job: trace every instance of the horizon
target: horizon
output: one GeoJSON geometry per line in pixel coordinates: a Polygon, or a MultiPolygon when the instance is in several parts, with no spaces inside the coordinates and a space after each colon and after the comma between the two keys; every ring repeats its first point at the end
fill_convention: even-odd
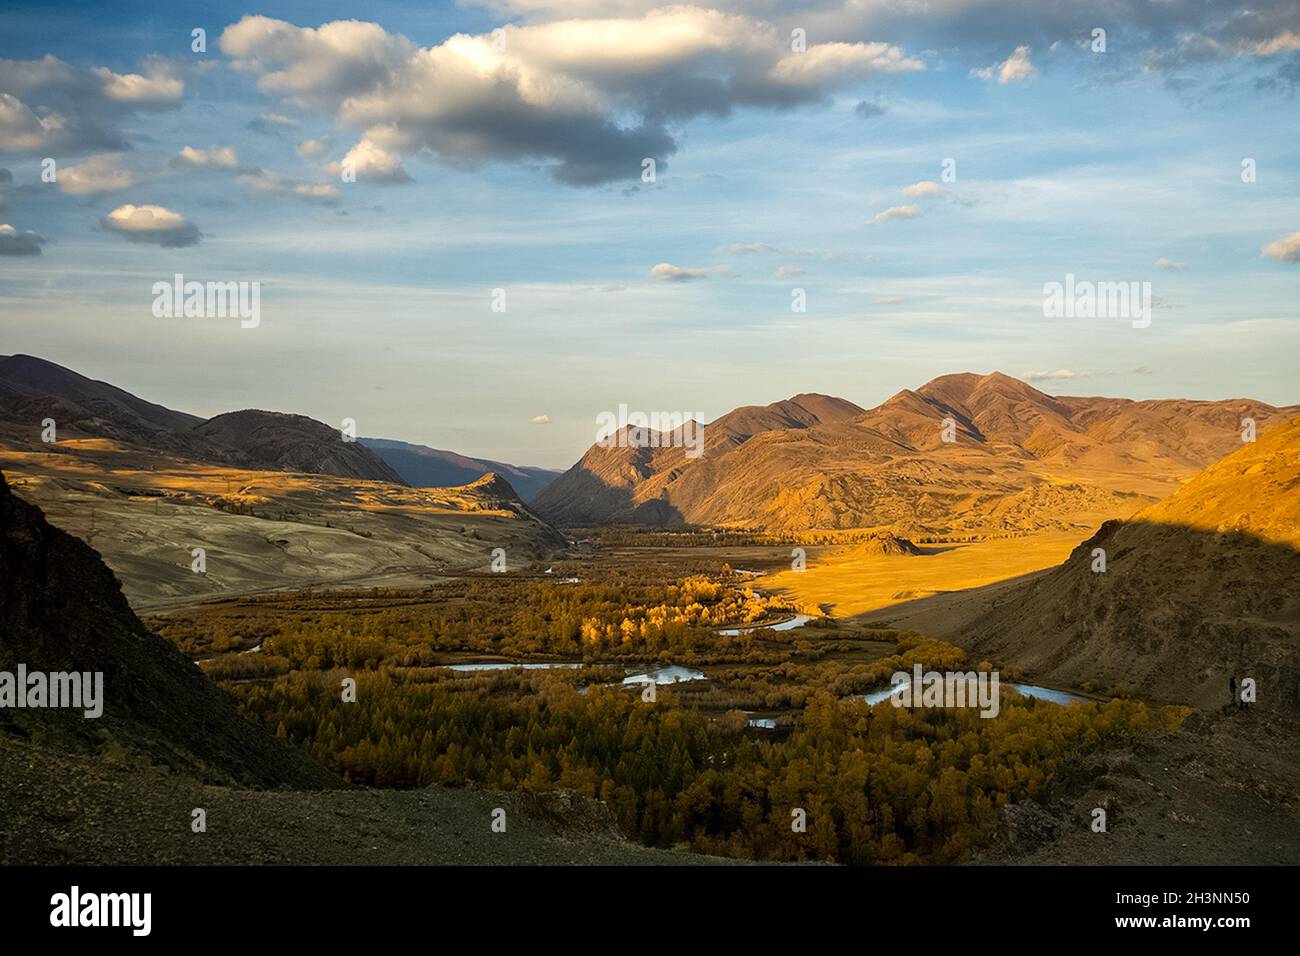
{"type": "Polygon", "coordinates": [[[1275,405],[1292,401],[1300,237],[1300,140],[1287,132],[1300,68],[1300,13],[1279,0],[1232,19],[1212,5],[1171,9],[1155,19],[1142,3],[1118,3],[1102,14],[1048,4],[1027,12],[1011,1],[954,5],[947,17],[819,2],[786,5],[734,0],[666,9],[640,0],[499,0],[367,6],[278,1],[246,8],[225,4],[37,5],[0,12],[0,330],[7,350],[48,356],[134,387],[167,405],[214,413],[237,393],[260,405],[479,457],[559,467],[586,439],[592,417],[610,407],[696,409],[711,415],[811,388],[871,406],[918,382],[969,367],[1001,368],[1037,387],[1144,398],[1248,395],[1275,405]],[[173,279],[257,284],[261,313],[256,329],[225,318],[160,318],[150,310],[153,283],[173,279]],[[1148,328],[1113,318],[1047,317],[1046,287],[1078,276],[1084,284],[1140,284],[1148,328]]]}
{"type": "MultiPolygon", "coordinates": [[[[1052,398],[1061,399],[1100,398],[1135,401],[1205,401],[1209,402],[1262,401],[1254,396],[1236,395],[1217,398],[1191,398],[1187,396],[1162,396],[1145,399],[1135,399],[1128,396],[1073,393],[1054,393],[1016,376],[995,369],[988,372],[965,371],[945,373],[931,377],[923,383],[896,391],[880,402],[866,405],[844,396],[812,391],[802,391],[762,404],[738,405],[717,414],[708,420],[688,419],[699,422],[706,428],[721,417],[743,408],[765,408],[805,396],[829,398],[850,402],[865,412],[874,410],[904,391],[915,392],[942,378],[963,375],[973,375],[982,379],[998,375],[1014,380],[1052,398]]],[[[367,434],[358,436],[358,441],[385,441],[401,443],[519,468],[533,468],[563,473],[574,467],[598,441],[594,438],[574,455],[569,464],[552,466],[517,460],[507,452],[499,455],[470,453],[458,448],[446,448],[394,435],[367,434]]],[[[209,419],[225,414],[243,411],[263,411],[281,414],[303,415],[325,424],[319,417],[306,412],[290,412],[282,409],[246,406],[205,413],[159,401],[120,382],[101,378],[44,357],[20,352],[0,355],[0,359],[22,357],[53,364],[94,381],[121,389],[140,399],[177,411],[209,419]]],[[[1299,401],[1275,405],[1265,402],[1277,408],[1288,408],[1300,405],[1299,401]]]]}

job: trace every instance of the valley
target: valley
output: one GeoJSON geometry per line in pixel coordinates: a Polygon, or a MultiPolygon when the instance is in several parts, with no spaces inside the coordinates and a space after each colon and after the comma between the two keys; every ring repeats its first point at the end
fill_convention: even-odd
{"type": "MultiPolygon", "coordinates": [[[[0,739],[28,780],[101,819],[112,801],[144,799],[152,814],[215,785],[205,799],[244,820],[256,862],[349,862],[346,838],[334,855],[292,837],[293,821],[326,808],[344,821],[373,814],[376,860],[410,863],[426,852],[491,863],[495,850],[468,829],[407,845],[408,822],[436,812],[472,829],[484,806],[509,804],[531,830],[513,860],[653,863],[746,861],[899,864],[1065,861],[1093,851],[1110,860],[1203,860],[1194,847],[1223,845],[1219,808],[1251,818],[1250,852],[1265,860],[1300,852],[1288,825],[1300,811],[1300,759],[1265,757],[1298,721],[1297,609],[1280,582],[1296,578],[1298,422],[1263,404],[1054,399],[1004,376],[947,376],[872,410],[814,394],[732,413],[705,427],[706,454],[687,467],[668,458],[682,449],[599,448],[559,479],[501,464],[502,471],[533,483],[528,505],[491,462],[391,441],[334,452],[326,425],[260,412],[193,421],[108,386],[24,359],[0,443],[5,490],[93,549],[75,560],[108,566],[122,628],[188,657],[186,679],[219,694],[245,746],[283,748],[304,762],[286,782],[264,760],[211,767],[167,725],[119,714],[107,739],[74,734],[60,748],[0,739]],[[964,708],[893,707],[890,676],[915,669],[1001,674],[1003,697],[993,720],[964,708]],[[1115,814],[1126,855],[1082,848],[1082,801],[1099,800],[1115,814]],[[50,400],[72,416],[57,442],[41,442],[24,422],[50,400]],[[1225,674],[1250,674],[1260,694],[1249,715],[1223,707],[1225,674]],[[1246,764],[1270,767],[1257,789],[1238,794],[1225,774],[1246,764]],[[82,761],[96,792],[42,783],[82,761]],[[1197,785],[1146,768],[1174,753],[1197,785]],[[1265,422],[1255,443],[1242,444],[1233,423],[1245,414],[1265,422]],[[162,752],[182,773],[174,785],[148,777],[162,752]],[[955,444],[932,431],[946,417],[960,423],[955,444]],[[1109,554],[1104,575],[1091,570],[1095,546],[1109,554]],[[464,480],[462,485],[420,487],[420,477],[464,480]],[[806,831],[790,831],[792,811],[808,817],[806,831]],[[1234,759],[1207,761],[1231,739],[1234,759]]],[[[136,860],[121,834],[79,835],[80,809],[58,818],[66,860],[136,860]]],[[[145,824],[142,846],[184,863],[239,859],[230,833],[201,851],[145,824]]],[[[10,602],[35,661],[55,653],[56,611],[10,602]]]]}

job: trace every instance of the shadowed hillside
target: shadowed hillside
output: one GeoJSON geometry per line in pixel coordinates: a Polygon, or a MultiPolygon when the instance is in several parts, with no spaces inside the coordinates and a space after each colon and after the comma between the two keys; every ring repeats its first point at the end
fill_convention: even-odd
{"type": "Polygon", "coordinates": [[[148,756],[149,762],[178,769],[212,782],[265,786],[315,787],[328,784],[333,777],[283,743],[269,737],[239,716],[232,701],[169,643],[149,632],[130,610],[113,575],[89,546],[47,523],[40,509],[15,497],[0,474],[0,630],[0,670],[13,671],[20,662],[30,671],[103,672],[104,708],[100,719],[86,719],[81,711],[0,709],[0,729],[62,749],[91,752],[116,745],[148,756]]]}
{"type": "Polygon", "coordinates": [[[1040,679],[1073,685],[1089,680],[1100,686],[1125,685],[1144,695],[1216,708],[1228,702],[1228,677],[1253,677],[1259,685],[1259,706],[1272,710],[1300,710],[1300,536],[1300,423],[1299,419],[1274,429],[1203,472],[1168,499],[1139,512],[1131,521],[1110,521],[1074,551],[1064,565],[1002,593],[986,614],[956,639],[976,652],[1022,667],[1040,679]],[[1094,573],[1095,549],[1105,551],[1106,572],[1094,573]]]}
{"type": "Polygon", "coordinates": [[[469,484],[489,472],[497,473],[507,479],[524,502],[529,502],[562,473],[547,469],[515,465],[484,459],[478,459],[417,444],[387,439],[359,438],[359,442],[371,449],[408,484],[414,487],[451,487],[469,484]]]}

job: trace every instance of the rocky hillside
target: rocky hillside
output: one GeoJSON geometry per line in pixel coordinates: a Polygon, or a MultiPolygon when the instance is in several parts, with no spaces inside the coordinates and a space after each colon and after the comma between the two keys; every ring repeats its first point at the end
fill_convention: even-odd
{"type": "Polygon", "coordinates": [[[0,733],[38,741],[45,747],[86,753],[133,752],[153,764],[181,771],[210,782],[262,786],[316,787],[330,784],[333,778],[302,755],[244,720],[230,699],[169,643],[146,630],[128,606],[116,579],[91,547],[47,523],[40,509],[16,497],[0,474],[0,651],[0,670],[14,673],[20,663],[30,672],[103,672],[103,716],[87,720],[81,711],[42,709],[0,709],[0,733]]]}

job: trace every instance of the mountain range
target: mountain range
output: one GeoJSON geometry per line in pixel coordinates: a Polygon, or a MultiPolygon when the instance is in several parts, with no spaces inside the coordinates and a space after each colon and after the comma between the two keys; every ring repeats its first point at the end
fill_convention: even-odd
{"type": "Polygon", "coordinates": [[[806,394],[767,406],[737,409],[704,426],[704,453],[692,459],[682,447],[633,447],[593,445],[579,462],[535,497],[532,505],[553,524],[576,527],[607,523],[692,524],[784,531],[880,529],[913,539],[1007,534],[1094,527],[1107,517],[1126,515],[1170,493],[1186,478],[1240,446],[1243,419],[1253,419],[1258,430],[1295,415],[1300,407],[1277,408],[1256,400],[1192,401],[1050,396],[1017,379],[997,372],[945,375],[869,410],[830,396],[806,394]]]}
{"type": "Polygon", "coordinates": [[[343,441],[340,431],[307,417],[259,410],[235,411],[206,420],[159,406],[41,359],[20,355],[0,358],[0,467],[24,498],[39,505],[57,525],[95,546],[118,577],[134,606],[156,608],[222,594],[311,586],[423,585],[446,574],[488,566],[493,548],[504,548],[515,566],[546,558],[564,547],[564,539],[526,507],[507,479],[485,468],[467,468],[467,479],[453,487],[412,487],[365,443],[343,441]],[[190,566],[196,547],[206,553],[206,571],[196,574],[190,566]],[[52,419],[54,442],[41,436],[52,419]]]}
{"type": "Polygon", "coordinates": [[[449,487],[467,484],[490,472],[508,481],[524,502],[528,502],[563,472],[528,466],[517,466],[502,462],[465,456],[458,453],[392,439],[358,438],[359,442],[370,449],[408,484],[414,487],[449,487]]]}
{"type": "Polygon", "coordinates": [[[59,438],[88,437],[101,438],[182,457],[239,468],[315,474],[424,487],[464,486],[492,471],[510,482],[526,499],[559,473],[478,459],[397,441],[366,439],[342,441],[340,430],[305,416],[255,409],[232,411],[207,419],[145,401],[119,388],[39,358],[22,354],[0,357],[0,438],[12,447],[39,450],[43,420],[53,419],[59,438]]]}

